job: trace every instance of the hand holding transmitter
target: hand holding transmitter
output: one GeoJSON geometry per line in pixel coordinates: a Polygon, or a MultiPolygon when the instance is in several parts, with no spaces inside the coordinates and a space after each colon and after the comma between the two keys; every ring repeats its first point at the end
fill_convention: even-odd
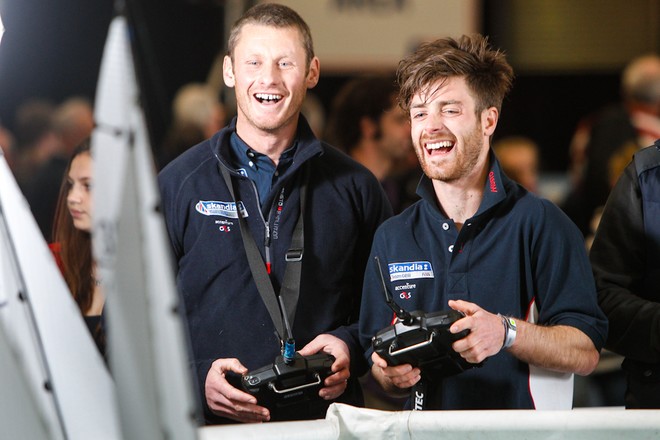
{"type": "Polygon", "coordinates": [[[291,362],[286,362],[283,356],[277,356],[274,363],[252,371],[242,376],[242,388],[256,397],[259,405],[267,407],[271,410],[271,420],[306,419],[304,412],[315,405],[327,407],[330,402],[323,401],[318,395],[319,390],[323,387],[323,382],[331,373],[331,367],[335,359],[332,355],[320,353],[304,357],[297,353],[291,362]]]}
{"type": "MultiPolygon", "coordinates": [[[[259,405],[269,408],[271,415],[271,421],[288,420],[297,420],[322,418],[331,402],[321,399],[318,394],[323,385],[324,380],[332,374],[331,367],[335,360],[334,356],[326,353],[319,353],[307,356],[303,356],[295,351],[295,342],[290,338],[284,342],[282,355],[277,356],[273,363],[244,374],[241,378],[242,389],[256,397],[259,405]]],[[[288,334],[292,334],[285,314],[282,314],[288,334]]]]}
{"type": "Polygon", "coordinates": [[[478,367],[482,365],[468,362],[452,349],[452,343],[468,335],[469,329],[453,335],[448,329],[454,322],[464,317],[464,313],[454,310],[450,310],[427,313],[422,311],[414,311],[410,313],[404,310],[395,303],[386,285],[378,256],[374,257],[379,271],[386,302],[398,318],[396,323],[381,330],[372,338],[372,347],[377,354],[387,361],[388,365],[410,364],[434,375],[445,377],[457,374],[471,368],[478,367]]]}

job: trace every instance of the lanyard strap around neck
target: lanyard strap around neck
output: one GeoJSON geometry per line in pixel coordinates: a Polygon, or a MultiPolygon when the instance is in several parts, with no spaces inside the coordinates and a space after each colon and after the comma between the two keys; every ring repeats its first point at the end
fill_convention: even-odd
{"type": "Polygon", "coordinates": [[[220,163],[218,165],[235,204],[239,226],[246,254],[253,277],[258,290],[276,328],[281,339],[285,340],[293,337],[286,328],[292,328],[300,290],[301,269],[304,246],[304,217],[307,183],[309,176],[309,166],[305,165],[300,186],[300,213],[292,237],[290,247],[285,256],[287,264],[279,295],[275,293],[270,277],[266,270],[265,264],[254,239],[249,229],[247,222],[243,217],[236,198],[231,177],[225,166],[220,163]],[[287,319],[289,325],[285,325],[287,319]]]}

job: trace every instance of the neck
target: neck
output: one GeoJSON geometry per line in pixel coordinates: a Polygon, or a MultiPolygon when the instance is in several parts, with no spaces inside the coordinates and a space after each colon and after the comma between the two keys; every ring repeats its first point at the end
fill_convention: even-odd
{"type": "Polygon", "coordinates": [[[439,206],[444,212],[447,217],[453,219],[458,229],[460,230],[465,221],[475,215],[483,197],[483,185],[480,189],[472,188],[468,188],[444,187],[444,182],[433,181],[433,182],[439,206]]]}
{"type": "Polygon", "coordinates": [[[474,216],[478,210],[483,198],[483,193],[488,171],[488,160],[484,165],[475,167],[475,171],[469,175],[456,181],[449,182],[438,180],[432,181],[439,208],[444,212],[447,217],[452,219],[456,225],[457,229],[460,230],[465,221],[474,216]]]}
{"type": "Polygon", "coordinates": [[[236,132],[242,140],[254,150],[269,157],[274,164],[278,164],[281,154],[293,144],[297,130],[297,124],[289,124],[274,130],[270,131],[258,129],[246,123],[239,116],[236,126],[236,132]]]}

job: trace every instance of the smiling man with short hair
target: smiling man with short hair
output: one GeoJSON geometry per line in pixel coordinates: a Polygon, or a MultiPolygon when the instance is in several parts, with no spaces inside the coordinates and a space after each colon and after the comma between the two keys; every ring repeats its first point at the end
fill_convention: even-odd
{"type": "MultiPolygon", "coordinates": [[[[193,356],[207,423],[270,421],[272,412],[240,387],[240,375],[273,363],[284,341],[259,293],[241,231],[253,237],[275,294],[286,283],[285,270],[297,258],[289,258],[299,220],[304,218],[304,247],[296,254],[302,257],[298,297],[288,309],[279,311],[289,319],[303,357],[322,352],[334,356],[331,373],[323,382],[318,394],[326,406],[335,399],[360,406],[363,400],[356,378],[367,370],[358,339],[357,323],[364,269],[375,229],[392,211],[379,184],[369,171],[332,147],[316,139],[300,110],[307,90],[319,81],[320,63],[314,55],[309,29],[301,17],[287,6],[261,3],[247,11],[232,28],[222,73],[226,86],[234,88],[238,107],[237,117],[225,128],[170,163],[159,175],[165,218],[177,265],[177,285],[183,298],[191,337],[193,356]]],[[[324,417],[323,406],[315,402],[288,419],[324,417]]]]}

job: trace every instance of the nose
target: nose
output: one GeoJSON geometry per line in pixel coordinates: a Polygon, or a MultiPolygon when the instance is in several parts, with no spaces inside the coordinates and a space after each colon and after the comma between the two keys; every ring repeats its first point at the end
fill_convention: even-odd
{"type": "Polygon", "coordinates": [[[72,185],[68,192],[67,199],[68,204],[73,204],[80,203],[81,199],[80,194],[80,189],[78,189],[76,184],[72,185]]]}
{"type": "Polygon", "coordinates": [[[430,112],[427,118],[427,125],[426,130],[429,132],[435,132],[444,130],[445,126],[444,125],[444,118],[441,112],[436,111],[430,112]]]}
{"type": "Polygon", "coordinates": [[[275,62],[271,63],[265,63],[261,71],[261,82],[265,85],[269,85],[278,83],[279,79],[279,67],[278,63],[275,62]]]}

